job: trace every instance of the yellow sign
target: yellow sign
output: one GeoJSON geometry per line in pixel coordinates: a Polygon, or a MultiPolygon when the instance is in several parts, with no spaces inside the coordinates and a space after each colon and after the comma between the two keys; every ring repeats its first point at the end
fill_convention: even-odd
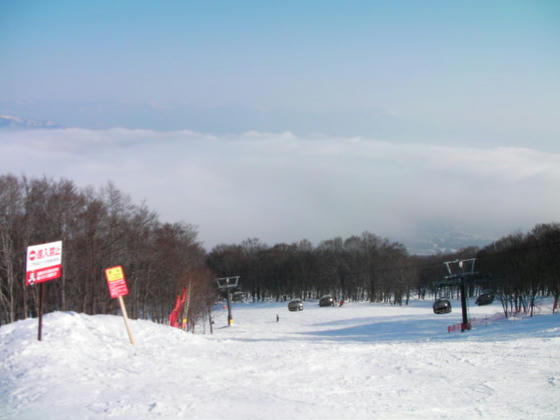
{"type": "Polygon", "coordinates": [[[122,267],[123,266],[115,266],[117,267],[110,268],[105,270],[107,279],[110,282],[124,279],[124,273],[122,267]]]}

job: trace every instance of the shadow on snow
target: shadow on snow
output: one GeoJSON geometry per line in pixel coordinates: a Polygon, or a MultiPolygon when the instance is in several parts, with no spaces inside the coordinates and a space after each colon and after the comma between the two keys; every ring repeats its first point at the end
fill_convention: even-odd
{"type": "Polygon", "coordinates": [[[344,322],[355,324],[340,328],[335,326],[340,325],[340,321],[326,322],[319,325],[324,328],[313,331],[301,332],[299,334],[322,340],[327,340],[351,342],[420,342],[462,340],[485,341],[491,337],[491,341],[501,341],[526,337],[554,338],[560,336],[560,316],[546,315],[539,315],[532,318],[514,319],[505,319],[480,325],[469,331],[448,333],[447,326],[461,322],[460,318],[448,316],[443,319],[412,316],[394,317],[389,320],[383,320],[349,319],[344,322]]]}

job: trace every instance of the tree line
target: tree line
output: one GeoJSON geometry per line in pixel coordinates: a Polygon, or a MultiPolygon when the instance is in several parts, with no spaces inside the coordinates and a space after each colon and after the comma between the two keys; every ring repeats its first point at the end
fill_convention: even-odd
{"type": "Polygon", "coordinates": [[[528,313],[533,316],[537,298],[541,296],[554,296],[554,310],[557,310],[560,293],[560,224],[556,223],[536,225],[529,233],[517,233],[506,236],[480,250],[477,254],[480,270],[489,274],[486,285],[491,290],[496,291],[506,315],[518,312],[528,313]]]}
{"type": "Polygon", "coordinates": [[[129,315],[133,318],[151,319],[157,322],[166,322],[177,296],[185,286],[189,291],[189,313],[184,315],[194,322],[207,314],[207,306],[213,302],[213,277],[207,268],[205,251],[197,240],[197,232],[193,226],[182,223],[161,223],[154,212],[143,205],[137,205],[110,183],[96,191],[91,187],[79,189],[71,180],[33,179],[5,175],[0,177],[0,324],[37,315],[39,305],[39,295],[37,286],[25,286],[26,250],[28,246],[62,240],[62,278],[48,282],[46,289],[45,312],[53,310],[74,311],[90,314],[118,313],[118,303],[110,297],[104,275],[104,269],[118,265],[123,266],[129,291],[126,298],[129,315]]]}
{"type": "Polygon", "coordinates": [[[458,294],[457,286],[441,285],[441,281],[448,273],[443,262],[476,257],[476,270],[481,274],[468,284],[468,294],[474,296],[490,289],[501,301],[506,314],[519,311],[532,313],[538,296],[560,296],[560,262],[558,258],[560,242],[560,223],[536,225],[530,232],[508,235],[481,249],[470,247],[451,253],[424,256],[410,255],[404,245],[367,232],[344,239],[340,237],[322,241],[316,247],[307,240],[270,246],[254,238],[235,244],[220,244],[208,252],[200,245],[195,227],[184,223],[162,223],[156,214],[143,204],[137,205],[110,183],[99,189],[79,188],[70,180],[34,179],[4,175],[0,177],[0,324],[37,315],[39,303],[38,287],[25,287],[26,246],[63,240],[63,269],[61,278],[47,284],[46,310],[76,311],[91,314],[118,313],[118,305],[109,295],[104,277],[104,268],[123,265],[129,290],[127,305],[131,317],[166,322],[178,296],[186,287],[188,298],[180,318],[188,318],[191,330],[198,321],[205,320],[218,295],[214,281],[215,277],[240,276],[240,289],[254,301],[273,300],[280,301],[295,298],[310,300],[328,294],[348,300],[407,304],[411,297],[423,298],[441,293],[458,294]]]}
{"type": "Polygon", "coordinates": [[[289,244],[279,244],[269,247],[256,239],[248,239],[239,244],[217,246],[208,254],[208,263],[212,270],[221,275],[234,273],[241,276],[243,288],[253,301],[273,299],[278,301],[299,298],[304,300],[316,299],[326,293],[340,299],[398,304],[407,304],[411,296],[422,299],[428,296],[459,296],[459,283],[453,284],[445,280],[449,274],[445,262],[475,259],[474,274],[466,280],[469,298],[488,292],[500,299],[506,316],[518,312],[533,314],[537,298],[543,296],[553,296],[557,307],[560,294],[560,223],[538,224],[527,234],[519,233],[506,236],[482,248],[470,247],[449,253],[425,256],[410,255],[402,244],[390,241],[368,232],[345,239],[339,237],[321,242],[316,248],[307,240],[289,244]]]}
{"type": "Polygon", "coordinates": [[[325,294],[360,300],[401,302],[403,296],[408,298],[415,285],[413,278],[413,271],[407,263],[411,258],[402,244],[383,239],[373,234],[367,232],[359,236],[353,236],[345,240],[339,238],[323,241],[316,247],[306,240],[291,244],[277,244],[269,248],[257,239],[247,239],[240,244],[216,246],[208,255],[208,264],[217,274],[233,273],[240,275],[243,288],[255,302],[268,299],[283,300],[290,298],[315,299],[325,294]]]}

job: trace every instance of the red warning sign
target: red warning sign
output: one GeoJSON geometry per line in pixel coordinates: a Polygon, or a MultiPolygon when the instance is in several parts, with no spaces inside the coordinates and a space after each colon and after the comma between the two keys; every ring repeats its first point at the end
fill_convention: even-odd
{"type": "Polygon", "coordinates": [[[128,294],[128,290],[122,266],[116,266],[105,270],[108,285],[110,293],[112,298],[116,298],[128,294]]]}
{"type": "Polygon", "coordinates": [[[29,286],[39,283],[59,278],[61,277],[61,273],[62,245],[62,241],[58,241],[49,243],[31,246],[27,247],[26,272],[26,285],[29,286]]]}

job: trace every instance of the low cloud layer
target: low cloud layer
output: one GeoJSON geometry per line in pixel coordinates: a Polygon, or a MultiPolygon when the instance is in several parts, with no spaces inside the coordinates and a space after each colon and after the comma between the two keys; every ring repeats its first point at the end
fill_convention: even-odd
{"type": "Polygon", "coordinates": [[[78,186],[100,186],[111,180],[122,191],[131,195],[135,203],[143,200],[166,221],[183,221],[198,226],[200,239],[208,249],[219,243],[239,242],[252,236],[270,244],[308,239],[314,242],[338,236],[345,237],[367,231],[398,240],[413,239],[428,226],[453,226],[468,233],[493,239],[516,230],[525,230],[538,223],[556,221],[560,212],[560,155],[526,148],[493,148],[445,147],[440,145],[398,144],[365,138],[302,138],[290,133],[250,132],[238,135],[216,136],[187,131],[162,132],[146,130],[111,129],[107,130],[54,129],[50,130],[0,131],[0,154],[1,174],[71,178],[78,186]]]}

